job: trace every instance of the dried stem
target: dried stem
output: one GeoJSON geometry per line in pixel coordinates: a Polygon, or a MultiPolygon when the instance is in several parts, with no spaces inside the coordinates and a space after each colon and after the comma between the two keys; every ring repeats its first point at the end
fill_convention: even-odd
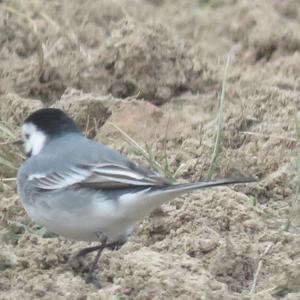
{"type": "Polygon", "coordinates": [[[221,93],[220,102],[219,113],[218,120],[218,124],[216,140],[212,157],[209,169],[208,171],[207,180],[211,179],[216,166],[216,162],[220,151],[221,145],[222,133],[223,123],[224,103],[225,94],[227,82],[227,76],[231,58],[230,54],[228,54],[225,67],[221,93]]]}
{"type": "Polygon", "coordinates": [[[263,259],[266,254],[267,256],[267,254],[273,245],[273,241],[272,243],[268,244],[265,250],[260,257],[258,264],[257,269],[254,275],[253,283],[250,292],[250,294],[253,294],[255,291],[259,274],[262,267],[263,259]]]}

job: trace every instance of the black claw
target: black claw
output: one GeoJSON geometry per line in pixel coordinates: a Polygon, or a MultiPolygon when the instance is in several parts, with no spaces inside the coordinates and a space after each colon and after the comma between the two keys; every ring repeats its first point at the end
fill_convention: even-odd
{"type": "Polygon", "coordinates": [[[103,288],[102,287],[101,284],[96,275],[94,272],[89,271],[89,272],[82,276],[85,281],[86,284],[92,284],[99,289],[103,288]]]}

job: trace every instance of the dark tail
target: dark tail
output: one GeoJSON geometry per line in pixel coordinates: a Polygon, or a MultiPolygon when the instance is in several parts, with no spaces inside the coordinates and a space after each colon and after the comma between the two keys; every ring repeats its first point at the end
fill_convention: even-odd
{"type": "Polygon", "coordinates": [[[132,214],[133,219],[137,218],[137,219],[147,215],[156,208],[162,204],[185,193],[187,193],[197,189],[233,184],[242,183],[247,183],[257,181],[252,178],[226,178],[212,181],[205,181],[192,183],[180,184],[169,185],[164,187],[150,187],[131,195],[121,198],[122,205],[127,209],[129,214],[132,214]]]}
{"type": "Polygon", "coordinates": [[[176,184],[167,186],[164,188],[154,189],[150,191],[149,190],[149,194],[153,194],[155,195],[157,193],[167,198],[171,198],[176,197],[182,194],[187,193],[194,190],[199,189],[218,186],[243,183],[248,183],[257,181],[256,179],[252,178],[225,178],[223,179],[219,179],[211,181],[204,181],[192,183],[176,184]]]}

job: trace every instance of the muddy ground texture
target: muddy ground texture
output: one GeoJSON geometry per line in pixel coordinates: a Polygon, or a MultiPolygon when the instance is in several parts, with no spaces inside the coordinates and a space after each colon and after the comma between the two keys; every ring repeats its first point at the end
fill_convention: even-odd
{"type": "Polygon", "coordinates": [[[297,172],[297,114],[300,104],[300,9],[298,1],[170,0],[133,0],[47,1],[32,0],[28,1],[0,1],[0,101],[1,129],[0,154],[1,160],[0,177],[5,179],[0,185],[0,299],[265,299],[300,299],[300,246],[298,205],[292,205],[299,184],[297,172]],[[71,114],[88,136],[110,145],[136,161],[149,166],[148,162],[119,129],[125,132],[155,158],[157,167],[179,182],[195,181],[206,178],[214,147],[218,121],[219,99],[226,57],[230,51],[231,59],[227,80],[221,148],[213,175],[217,177],[234,176],[256,176],[260,181],[256,183],[204,190],[173,200],[138,224],[127,244],[118,251],[105,250],[96,271],[103,289],[82,280],[93,258],[92,254],[74,265],[67,262],[70,255],[88,244],[52,235],[30,222],[19,202],[14,181],[16,170],[22,159],[22,150],[10,143],[18,134],[19,126],[29,113],[43,106],[61,107],[71,114]]]}

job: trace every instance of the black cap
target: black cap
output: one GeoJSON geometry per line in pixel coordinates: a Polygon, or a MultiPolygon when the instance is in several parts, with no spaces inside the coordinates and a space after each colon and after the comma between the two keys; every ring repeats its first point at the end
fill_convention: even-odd
{"type": "Polygon", "coordinates": [[[75,123],[66,113],[59,109],[53,108],[45,108],[38,110],[31,114],[23,123],[33,123],[36,127],[42,131],[48,136],[52,137],[61,135],[67,133],[76,132],[80,133],[79,129],[75,123]]]}

